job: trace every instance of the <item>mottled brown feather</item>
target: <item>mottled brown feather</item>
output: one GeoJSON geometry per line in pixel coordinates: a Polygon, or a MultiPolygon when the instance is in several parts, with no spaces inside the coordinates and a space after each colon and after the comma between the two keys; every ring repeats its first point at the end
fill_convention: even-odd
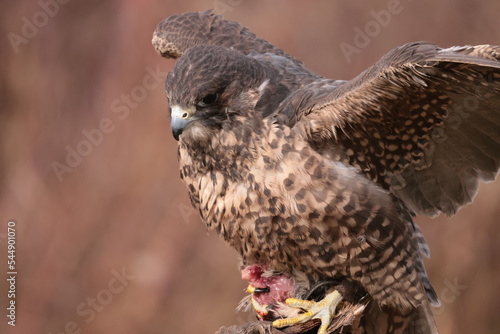
{"type": "Polygon", "coordinates": [[[412,211],[432,215],[442,212],[451,215],[474,198],[480,181],[491,181],[497,176],[500,163],[500,77],[499,47],[484,45],[442,49],[428,42],[409,43],[391,51],[373,66],[351,81],[338,81],[323,78],[305,68],[301,62],[234,22],[226,21],[210,12],[180,14],[166,19],[155,30],[153,44],[162,57],[180,58],[167,78],[166,87],[170,105],[193,111],[195,121],[180,136],[178,155],[182,179],[186,183],[191,200],[209,229],[215,231],[241,255],[243,265],[259,264],[296,278],[298,298],[307,289],[299,277],[307,277],[307,282],[320,282],[334,279],[358,287],[367,294],[369,303],[357,325],[356,333],[437,333],[429,305],[439,303],[424,268],[421,255],[429,256],[429,250],[419,229],[412,220],[412,211]],[[218,92],[218,100],[208,108],[199,108],[198,103],[206,94],[218,92]]]}
{"type": "Polygon", "coordinates": [[[430,43],[418,42],[405,45],[391,51],[372,67],[344,85],[332,87],[328,80],[320,80],[293,93],[282,105],[281,114],[288,114],[295,123],[299,118],[307,129],[310,141],[320,150],[328,150],[331,145],[340,146],[348,153],[348,163],[357,167],[373,180],[396,195],[413,211],[432,216],[441,212],[451,215],[463,206],[471,202],[477,192],[479,181],[493,181],[498,174],[500,163],[500,47],[483,45],[441,49],[430,43]]]}

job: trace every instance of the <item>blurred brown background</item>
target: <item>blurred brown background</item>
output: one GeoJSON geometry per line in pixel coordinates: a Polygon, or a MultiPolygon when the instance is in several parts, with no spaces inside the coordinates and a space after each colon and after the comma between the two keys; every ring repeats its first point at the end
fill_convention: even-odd
{"type": "MultiPolygon", "coordinates": [[[[0,280],[0,333],[212,333],[223,325],[240,324],[252,319],[252,315],[235,312],[235,307],[244,293],[245,284],[240,280],[235,253],[213,235],[209,235],[189,203],[177,169],[176,143],[171,136],[163,80],[175,62],[161,59],[150,45],[153,30],[162,19],[176,13],[217,8],[226,18],[237,21],[305,62],[308,67],[325,76],[340,79],[352,78],[395,46],[414,40],[430,40],[443,47],[468,44],[500,44],[500,1],[382,1],[250,1],[232,0],[164,1],[69,1],[43,0],[39,2],[25,0],[0,4],[1,51],[0,56],[0,265],[1,278],[7,271],[7,221],[14,219],[17,224],[17,319],[15,328],[6,324],[7,281],[0,280]],[[341,42],[355,46],[356,31],[368,28],[371,35],[347,60],[340,47],[341,42]],[[393,8],[389,18],[377,24],[374,13],[393,8]],[[86,156],[67,156],[75,150],[86,156]]],[[[432,249],[432,258],[426,262],[429,275],[444,305],[435,311],[440,333],[500,333],[500,223],[500,181],[482,186],[474,203],[452,218],[418,219],[432,249]]]]}

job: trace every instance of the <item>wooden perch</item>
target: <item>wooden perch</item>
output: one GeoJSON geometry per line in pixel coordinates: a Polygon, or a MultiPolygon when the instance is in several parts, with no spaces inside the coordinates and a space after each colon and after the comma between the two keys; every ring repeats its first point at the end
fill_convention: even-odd
{"type": "Polygon", "coordinates": [[[264,321],[258,321],[246,323],[239,326],[223,327],[214,334],[304,334],[309,332],[314,333],[311,329],[317,328],[320,324],[319,320],[315,319],[305,324],[292,326],[279,329],[273,327],[272,322],[264,321]]]}
{"type": "MultiPolygon", "coordinates": [[[[364,291],[349,281],[340,281],[333,280],[318,282],[312,286],[305,296],[297,296],[310,300],[318,300],[323,299],[328,289],[333,289],[339,292],[343,296],[343,300],[339,306],[335,317],[326,332],[328,334],[348,334],[357,329],[365,309],[369,302],[364,291]]],[[[321,323],[319,319],[313,319],[305,323],[279,329],[273,327],[271,321],[259,321],[249,322],[239,326],[223,327],[214,334],[316,334],[321,323]]]]}
{"type": "MultiPolygon", "coordinates": [[[[273,327],[272,322],[266,321],[256,321],[243,324],[239,326],[223,327],[214,334],[316,334],[317,329],[320,325],[319,319],[314,319],[305,323],[279,329],[273,327]]],[[[359,321],[366,306],[366,303],[359,303],[357,304],[346,304],[332,322],[326,333],[329,334],[347,334],[351,333],[351,329],[357,328],[359,324],[359,321]]]]}

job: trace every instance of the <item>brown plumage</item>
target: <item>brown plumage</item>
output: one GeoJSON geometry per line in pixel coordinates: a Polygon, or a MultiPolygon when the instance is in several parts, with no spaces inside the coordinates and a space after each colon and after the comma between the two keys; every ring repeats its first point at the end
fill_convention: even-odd
{"type": "Polygon", "coordinates": [[[209,12],[176,15],[164,20],[155,31],[153,45],[162,56],[179,59],[165,82],[172,115],[172,130],[179,143],[180,174],[187,186],[191,200],[209,229],[214,230],[241,255],[243,266],[258,264],[293,278],[306,277],[309,283],[333,279],[344,281],[366,292],[370,304],[366,307],[357,332],[376,333],[436,333],[429,303],[438,304],[437,297],[426,275],[421,255],[430,255],[424,238],[411,218],[414,212],[427,215],[445,214],[451,215],[474,198],[480,181],[494,181],[500,168],[500,47],[485,45],[442,49],[428,42],[410,43],[392,50],[373,66],[351,81],[339,81],[326,79],[308,70],[301,62],[237,24],[223,20],[209,12]]]}

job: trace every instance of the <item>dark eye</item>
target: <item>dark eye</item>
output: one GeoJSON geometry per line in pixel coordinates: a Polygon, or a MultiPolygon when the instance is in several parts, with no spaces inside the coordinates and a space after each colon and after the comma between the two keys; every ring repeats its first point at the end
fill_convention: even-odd
{"type": "Polygon", "coordinates": [[[218,93],[212,93],[214,94],[209,94],[204,97],[203,98],[197,105],[200,107],[206,107],[211,105],[217,101],[219,96],[218,97],[218,93]]]}

